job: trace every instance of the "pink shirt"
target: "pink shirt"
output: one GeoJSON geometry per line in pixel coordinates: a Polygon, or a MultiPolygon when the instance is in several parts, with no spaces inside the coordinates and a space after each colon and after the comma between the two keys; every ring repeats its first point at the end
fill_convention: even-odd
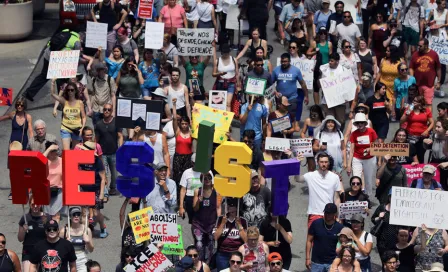
{"type": "Polygon", "coordinates": [[[165,28],[172,28],[170,27],[179,28],[183,28],[184,26],[183,16],[185,16],[185,11],[183,7],[177,4],[172,8],[167,5],[163,6],[163,7],[160,12],[160,16],[162,16],[163,21],[165,24],[165,28]]]}
{"type": "Polygon", "coordinates": [[[48,164],[49,172],[48,179],[50,183],[50,187],[55,188],[55,187],[60,188],[62,188],[62,158],[58,157],[55,161],[52,161],[48,160],[48,164]]]}

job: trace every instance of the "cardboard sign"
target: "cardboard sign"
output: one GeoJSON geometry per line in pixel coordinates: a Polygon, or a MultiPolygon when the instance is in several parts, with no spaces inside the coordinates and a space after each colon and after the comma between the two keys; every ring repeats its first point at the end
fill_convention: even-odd
{"type": "Polygon", "coordinates": [[[272,86],[266,89],[264,95],[265,101],[264,103],[268,109],[270,109],[269,113],[276,110],[275,91],[275,85],[272,85],[272,86]]]}
{"type": "Polygon", "coordinates": [[[11,88],[1,88],[2,90],[0,94],[0,106],[10,106],[12,105],[13,93],[13,89],[11,88]]]}
{"type": "Polygon", "coordinates": [[[290,139],[282,138],[266,137],[265,144],[265,148],[266,150],[283,151],[290,149],[290,139]]]}
{"type": "Polygon", "coordinates": [[[214,39],[214,28],[206,29],[191,29],[179,28],[177,31],[177,37],[179,56],[209,56],[213,55],[213,50],[212,43],[214,39]]]}
{"type": "Polygon", "coordinates": [[[245,92],[248,94],[259,96],[263,96],[266,88],[267,81],[264,79],[263,79],[248,77],[248,79],[246,85],[245,92]]]}
{"type": "Polygon", "coordinates": [[[67,50],[63,51],[52,51],[50,57],[48,70],[47,75],[47,79],[60,78],[72,78],[76,77],[79,59],[80,54],[80,50],[67,50]]]}
{"type": "Polygon", "coordinates": [[[128,98],[123,98],[117,97],[117,110],[115,120],[117,128],[134,128],[138,125],[145,130],[155,130],[159,131],[161,129],[160,126],[162,115],[164,111],[162,101],[136,99],[128,98]]]}
{"type": "Polygon", "coordinates": [[[227,107],[227,92],[225,91],[219,91],[213,90],[209,92],[210,94],[209,103],[209,107],[220,110],[225,111],[226,111],[227,107]]]}
{"type": "Polygon", "coordinates": [[[433,50],[438,54],[439,58],[441,64],[447,65],[448,63],[448,42],[444,36],[442,35],[441,37],[431,36],[429,40],[429,48],[433,50]]]}
{"type": "Polygon", "coordinates": [[[407,143],[371,143],[370,146],[370,154],[374,156],[384,156],[388,154],[392,156],[409,156],[409,144],[407,143]]]}
{"type": "Polygon", "coordinates": [[[189,79],[189,87],[190,87],[189,91],[193,93],[193,95],[197,96],[202,95],[201,88],[200,90],[199,80],[197,79],[189,79]]]}
{"type": "MultiPolygon", "coordinates": [[[[148,19],[152,19],[153,16],[154,0],[139,0],[138,12],[138,16],[139,18],[148,19]]],[[[147,24],[146,31],[150,30],[147,24]]],[[[145,38],[145,44],[146,42],[146,36],[145,38]]],[[[144,48],[150,48],[148,47],[144,46],[146,47],[144,48]]],[[[157,48],[155,49],[161,49],[159,48],[161,47],[157,48]]]]}
{"type": "Polygon", "coordinates": [[[129,272],[149,272],[147,271],[156,272],[164,272],[173,267],[172,262],[163,254],[158,249],[154,244],[149,244],[147,248],[145,249],[138,255],[133,259],[131,263],[130,263],[124,267],[124,271],[129,272]]]}
{"type": "Polygon", "coordinates": [[[171,255],[184,256],[184,249],[182,231],[182,227],[181,225],[177,225],[178,229],[179,243],[175,244],[164,244],[163,248],[162,249],[162,253],[166,255],[171,255]]]}
{"type": "Polygon", "coordinates": [[[249,30],[249,25],[247,20],[239,20],[238,22],[238,17],[240,13],[240,11],[238,5],[229,5],[228,8],[226,20],[226,29],[241,30],[241,31],[245,30],[249,30]]]}
{"type": "Polygon", "coordinates": [[[156,213],[149,215],[149,220],[151,231],[151,243],[156,243],[160,242],[165,243],[172,243],[177,244],[179,241],[177,226],[177,214],[166,214],[156,213]]]}
{"type": "Polygon", "coordinates": [[[280,132],[291,128],[291,122],[290,115],[288,114],[284,116],[276,119],[274,119],[269,121],[271,125],[272,129],[274,133],[280,132]]]}
{"type": "Polygon", "coordinates": [[[446,204],[448,200],[448,192],[436,190],[429,190],[394,186],[392,189],[392,193],[390,215],[390,224],[395,225],[413,226],[420,227],[423,223],[429,228],[444,229],[448,229],[448,209],[446,209],[446,204]]]}
{"type": "MultiPolygon", "coordinates": [[[[405,165],[401,165],[406,169],[407,183],[410,188],[410,186],[413,180],[423,178],[423,172],[422,174],[423,167],[427,164],[418,164],[414,166],[410,165],[411,164],[407,164],[405,165]]],[[[436,169],[436,170],[434,177],[432,178],[438,182],[440,182],[440,169],[436,166],[439,165],[435,163],[431,163],[436,169]]]]}
{"type": "Polygon", "coordinates": [[[196,103],[193,107],[192,114],[192,130],[191,128],[192,137],[196,139],[198,138],[199,124],[204,120],[211,122],[215,124],[214,142],[219,144],[225,142],[227,139],[226,132],[228,132],[234,115],[234,113],[215,109],[196,103]]]}
{"type": "Polygon", "coordinates": [[[154,49],[158,50],[158,49],[162,48],[163,44],[164,26],[164,23],[152,22],[146,22],[145,35],[145,48],[150,49],[154,49]]]}
{"type": "Polygon", "coordinates": [[[365,218],[368,216],[365,210],[368,206],[368,202],[366,201],[347,201],[349,202],[342,203],[340,204],[339,209],[340,213],[339,214],[339,218],[343,219],[350,220],[352,216],[356,214],[360,214],[365,218]]]}
{"type": "MultiPolygon", "coordinates": [[[[301,72],[304,80],[306,83],[307,89],[311,90],[313,89],[314,71],[316,60],[302,59],[300,61],[290,63],[300,69],[301,72]]],[[[299,82],[297,82],[297,88],[302,88],[299,82]]]]}
{"type": "Polygon", "coordinates": [[[312,148],[312,139],[310,138],[304,138],[300,139],[290,139],[290,143],[291,149],[295,157],[302,155],[306,157],[312,157],[314,156],[312,148]]]}
{"type": "Polygon", "coordinates": [[[345,103],[354,99],[357,87],[356,83],[351,70],[347,70],[344,74],[322,78],[320,80],[321,85],[328,108],[331,108],[345,103]]]}
{"type": "Polygon", "coordinates": [[[98,23],[87,21],[86,42],[86,47],[91,48],[95,48],[102,47],[103,49],[107,49],[107,27],[108,27],[107,23],[98,23]]]}
{"type": "Polygon", "coordinates": [[[128,214],[135,239],[137,244],[141,243],[150,239],[150,232],[149,219],[148,215],[149,213],[153,213],[153,211],[152,207],[148,207],[128,214]]]}

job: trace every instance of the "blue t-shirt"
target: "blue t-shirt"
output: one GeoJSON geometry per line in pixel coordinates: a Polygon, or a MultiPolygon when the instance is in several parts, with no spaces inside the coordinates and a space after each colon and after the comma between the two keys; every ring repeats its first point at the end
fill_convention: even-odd
{"type": "Polygon", "coordinates": [[[408,89],[412,84],[416,84],[416,78],[412,76],[411,75],[407,81],[403,81],[399,78],[394,79],[394,91],[396,99],[396,103],[395,108],[401,108],[401,103],[402,99],[408,95],[408,89]]]}
{"type": "MultiPolygon", "coordinates": [[[[433,190],[437,189],[433,186],[436,184],[437,184],[437,188],[442,188],[441,184],[438,182],[434,180],[432,180],[430,184],[430,188],[427,190],[433,190]]],[[[420,178],[418,180],[417,178],[416,187],[414,188],[421,189],[425,189],[424,187],[423,180],[424,179],[420,178]]],[[[412,188],[412,184],[411,182],[411,186],[412,188]]]]}
{"type": "Polygon", "coordinates": [[[146,88],[158,87],[159,85],[158,76],[159,78],[159,69],[160,63],[158,59],[153,59],[152,63],[150,66],[146,66],[144,62],[145,61],[140,62],[139,66],[139,69],[142,73],[143,79],[144,77],[144,82],[143,86],[146,88]]]}
{"type": "Polygon", "coordinates": [[[323,218],[321,218],[314,221],[311,225],[307,233],[314,236],[311,261],[315,263],[322,264],[331,264],[336,256],[336,247],[338,242],[338,238],[337,234],[340,232],[343,227],[343,225],[336,221],[333,226],[325,226],[325,222],[323,218]]]}
{"type": "Polygon", "coordinates": [[[323,11],[320,10],[316,12],[314,16],[314,23],[316,26],[316,33],[318,32],[321,27],[326,27],[326,25],[330,15],[332,14],[332,11],[330,9],[329,12],[326,14],[321,12],[323,11]]]}
{"type": "MultiPolygon", "coordinates": [[[[262,118],[266,118],[268,114],[268,112],[266,106],[258,103],[254,103],[252,109],[248,114],[247,120],[245,124],[243,126],[245,127],[240,131],[250,130],[254,130],[256,135],[254,140],[259,140],[263,137],[262,130],[262,118]]],[[[246,103],[242,106],[241,111],[241,115],[244,115],[248,109],[248,107],[249,103],[246,103]]]]}
{"type": "Polygon", "coordinates": [[[303,79],[300,69],[292,65],[286,70],[283,70],[281,66],[276,67],[273,71],[272,76],[272,83],[277,82],[277,91],[288,98],[288,100],[296,99],[298,95],[297,88],[297,81],[302,81],[303,79]]]}

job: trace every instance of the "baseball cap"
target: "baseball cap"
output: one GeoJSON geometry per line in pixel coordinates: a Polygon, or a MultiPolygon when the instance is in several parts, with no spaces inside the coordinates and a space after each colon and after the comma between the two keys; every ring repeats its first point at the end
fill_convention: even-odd
{"type": "Polygon", "coordinates": [[[176,268],[176,272],[182,272],[186,270],[191,269],[194,267],[194,263],[192,258],[188,256],[185,256],[177,263],[176,268]]]}
{"type": "Polygon", "coordinates": [[[424,173],[428,173],[433,175],[436,171],[435,167],[431,165],[428,164],[424,166],[422,172],[424,173]]]}
{"type": "Polygon", "coordinates": [[[81,213],[81,208],[78,206],[74,206],[76,207],[71,207],[69,212],[71,217],[72,216],[73,216],[74,213],[81,213]]]}
{"type": "Polygon", "coordinates": [[[163,163],[160,163],[155,166],[155,170],[159,170],[163,168],[168,168],[168,167],[165,163],[161,162],[163,163]]]}
{"type": "Polygon", "coordinates": [[[327,32],[327,31],[326,27],[320,27],[318,31],[319,33],[326,32],[327,32]]]}
{"type": "Polygon", "coordinates": [[[59,226],[57,221],[52,219],[52,220],[47,221],[45,225],[45,227],[46,229],[51,228],[55,228],[59,229],[59,226]]]}
{"type": "Polygon", "coordinates": [[[355,214],[351,217],[350,221],[356,221],[362,223],[364,222],[364,218],[360,215],[362,214],[355,214]]]}
{"type": "Polygon", "coordinates": [[[273,261],[278,260],[282,261],[282,259],[281,255],[277,252],[273,252],[269,254],[268,257],[268,262],[272,262],[273,261]]]}
{"type": "Polygon", "coordinates": [[[372,75],[368,72],[364,72],[361,79],[364,80],[370,80],[372,79],[372,75]]]}
{"type": "Polygon", "coordinates": [[[323,0],[322,3],[329,3],[330,5],[330,0],[323,0]]]}
{"type": "Polygon", "coordinates": [[[337,213],[337,206],[333,203],[330,203],[326,204],[324,209],[324,213],[335,214],[337,213]]]}
{"type": "Polygon", "coordinates": [[[256,170],[252,169],[251,170],[251,179],[255,177],[258,177],[258,172],[256,170]]]}

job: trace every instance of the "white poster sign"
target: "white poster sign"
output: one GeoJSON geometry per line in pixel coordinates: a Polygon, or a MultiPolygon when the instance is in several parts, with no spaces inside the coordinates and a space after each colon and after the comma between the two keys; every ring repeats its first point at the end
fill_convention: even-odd
{"type": "Polygon", "coordinates": [[[355,96],[357,85],[351,71],[347,69],[343,74],[322,78],[320,80],[321,85],[328,108],[331,108],[353,100],[355,96]]]}
{"type": "Polygon", "coordinates": [[[390,215],[390,224],[395,225],[402,225],[420,227],[423,223],[429,228],[444,229],[448,229],[448,209],[446,209],[446,204],[448,200],[448,192],[436,190],[429,190],[394,186],[392,189],[392,193],[390,215]]]}
{"type": "Polygon", "coordinates": [[[270,122],[272,129],[273,132],[275,133],[280,132],[284,130],[290,129],[292,124],[291,123],[290,115],[288,114],[284,116],[276,119],[271,120],[270,122]]]}
{"type": "Polygon", "coordinates": [[[107,23],[98,23],[87,21],[86,42],[86,47],[91,48],[95,48],[102,47],[104,50],[107,49],[107,27],[108,27],[107,23]]]}
{"type": "Polygon", "coordinates": [[[356,214],[361,214],[365,219],[368,215],[366,212],[366,208],[368,208],[368,202],[366,201],[348,201],[340,204],[339,208],[340,214],[339,213],[339,218],[343,219],[350,220],[352,216],[356,214]]]}
{"type": "Polygon", "coordinates": [[[264,103],[267,108],[271,110],[268,112],[274,111],[276,110],[275,91],[275,86],[276,86],[275,84],[265,90],[264,96],[265,100],[264,103]]]}
{"type": "Polygon", "coordinates": [[[63,51],[52,51],[50,57],[48,70],[47,75],[47,79],[60,78],[72,78],[76,77],[78,65],[79,60],[80,50],[67,50],[63,51]]]}
{"type": "Polygon", "coordinates": [[[221,91],[211,90],[210,92],[209,107],[220,110],[226,111],[227,109],[226,104],[227,106],[227,92],[225,91],[221,91]]]}
{"type": "Polygon", "coordinates": [[[209,56],[213,55],[213,50],[212,43],[214,39],[214,28],[206,29],[191,29],[179,28],[177,31],[177,35],[178,47],[179,55],[184,56],[209,56]]]}
{"type": "Polygon", "coordinates": [[[132,260],[129,264],[124,267],[124,271],[129,272],[144,272],[148,271],[155,272],[162,272],[166,271],[170,268],[174,266],[172,262],[163,254],[159,250],[155,245],[151,243],[151,244],[132,260]]]}
{"type": "Polygon", "coordinates": [[[162,48],[163,44],[164,27],[164,23],[152,22],[146,22],[145,33],[145,48],[150,49],[154,49],[158,50],[162,48]]]}
{"type": "Polygon", "coordinates": [[[226,22],[226,29],[241,30],[241,31],[245,30],[249,30],[249,25],[247,20],[240,20],[240,27],[238,24],[238,17],[240,13],[240,11],[238,5],[229,5],[227,13],[226,22]]]}
{"type": "Polygon", "coordinates": [[[290,139],[290,142],[291,150],[296,158],[298,156],[313,157],[314,155],[312,149],[312,139],[310,138],[302,138],[300,139],[290,139]]]}
{"type": "Polygon", "coordinates": [[[267,81],[264,79],[248,77],[246,85],[245,92],[248,94],[260,96],[263,96],[266,87],[267,81]]]}
{"type": "Polygon", "coordinates": [[[438,54],[439,58],[441,64],[448,65],[448,42],[444,36],[445,35],[441,35],[441,37],[432,36],[429,40],[429,48],[433,50],[438,54]]]}
{"type": "MultiPolygon", "coordinates": [[[[302,59],[300,61],[290,63],[300,69],[301,72],[304,80],[306,84],[308,90],[312,90],[313,88],[314,71],[315,65],[316,60],[302,59]]],[[[299,82],[297,82],[297,88],[302,88],[299,82]]]]}
{"type": "Polygon", "coordinates": [[[283,151],[290,149],[290,139],[282,138],[266,137],[265,144],[265,148],[266,150],[283,151]]]}
{"type": "Polygon", "coordinates": [[[155,213],[153,214],[149,214],[149,219],[151,231],[151,243],[159,243],[159,242],[167,244],[168,243],[177,244],[179,241],[179,237],[177,229],[177,214],[167,214],[155,213]]]}
{"type": "Polygon", "coordinates": [[[359,24],[358,25],[363,23],[361,14],[358,13],[357,4],[358,0],[344,0],[344,11],[350,11],[352,18],[355,24],[359,24]]]}

